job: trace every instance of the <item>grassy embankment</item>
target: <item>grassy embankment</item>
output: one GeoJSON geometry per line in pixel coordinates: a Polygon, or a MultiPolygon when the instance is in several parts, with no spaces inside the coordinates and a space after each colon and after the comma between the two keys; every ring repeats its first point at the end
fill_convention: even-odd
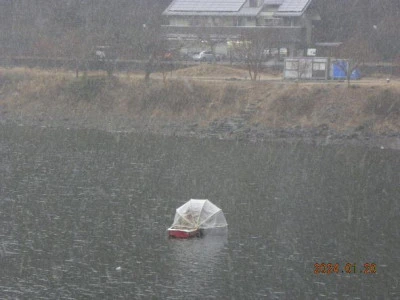
{"type": "Polygon", "coordinates": [[[246,80],[247,75],[246,71],[223,67],[203,65],[184,70],[175,71],[164,84],[160,74],[153,74],[151,82],[146,85],[141,74],[120,74],[111,79],[99,74],[86,77],[75,78],[73,73],[22,69],[0,69],[0,112],[1,118],[25,123],[38,122],[51,125],[70,123],[80,126],[127,130],[132,126],[163,126],[168,123],[181,124],[198,124],[199,128],[208,126],[210,122],[243,115],[247,108],[252,108],[245,118],[249,126],[261,126],[269,128],[314,128],[323,126],[338,131],[356,130],[378,134],[400,133],[400,83],[395,81],[388,84],[383,80],[373,79],[356,82],[349,89],[346,83],[335,82],[331,83],[287,82],[266,74],[257,83],[246,80]]]}

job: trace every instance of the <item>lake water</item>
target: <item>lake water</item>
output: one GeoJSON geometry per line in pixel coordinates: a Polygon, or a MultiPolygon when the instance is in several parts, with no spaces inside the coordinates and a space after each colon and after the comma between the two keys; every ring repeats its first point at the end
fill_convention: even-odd
{"type": "Polygon", "coordinates": [[[0,299],[318,299],[400,299],[400,152],[395,150],[349,146],[317,146],[300,142],[271,142],[257,143],[102,132],[93,130],[76,130],[22,127],[0,125],[0,299]],[[175,209],[191,198],[208,198],[224,211],[229,227],[228,236],[186,240],[168,239],[166,230],[173,221],[175,209]],[[339,269],[331,274],[314,274],[316,263],[338,263],[339,269]],[[375,264],[376,274],[364,274],[364,264],[375,264]]]}

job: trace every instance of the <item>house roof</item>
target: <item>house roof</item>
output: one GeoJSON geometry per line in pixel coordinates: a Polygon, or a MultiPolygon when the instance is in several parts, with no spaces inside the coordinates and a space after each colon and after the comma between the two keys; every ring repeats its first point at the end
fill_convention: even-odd
{"type": "MultiPolygon", "coordinates": [[[[247,0],[174,0],[166,9],[163,13],[163,15],[171,16],[175,15],[190,16],[257,16],[262,10],[264,6],[256,7],[252,7],[244,6],[247,0]]],[[[279,5],[278,10],[273,14],[276,16],[301,16],[307,8],[312,0],[264,0],[264,5],[279,5]]]]}
{"type": "Polygon", "coordinates": [[[274,14],[277,16],[301,16],[311,3],[311,0],[284,0],[284,2],[279,6],[278,11],[274,14]]]}
{"type": "Polygon", "coordinates": [[[235,12],[239,11],[246,1],[247,0],[174,0],[167,9],[166,11],[171,12],[230,12],[235,12]]]}

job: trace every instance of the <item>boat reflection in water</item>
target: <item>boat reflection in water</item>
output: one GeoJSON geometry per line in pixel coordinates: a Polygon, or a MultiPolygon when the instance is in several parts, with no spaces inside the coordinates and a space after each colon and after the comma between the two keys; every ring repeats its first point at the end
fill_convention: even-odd
{"type": "Polygon", "coordinates": [[[228,246],[227,235],[205,235],[204,238],[178,239],[169,239],[168,244],[171,255],[169,257],[170,277],[174,284],[174,293],[177,293],[177,298],[196,297],[205,299],[211,292],[210,287],[211,283],[221,277],[226,269],[228,261],[227,260],[228,246]]]}

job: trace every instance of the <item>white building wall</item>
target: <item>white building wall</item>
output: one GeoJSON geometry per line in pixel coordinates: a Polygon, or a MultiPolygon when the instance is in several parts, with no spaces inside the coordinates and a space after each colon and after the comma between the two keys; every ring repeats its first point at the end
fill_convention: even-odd
{"type": "Polygon", "coordinates": [[[284,79],[328,79],[328,58],[318,57],[313,58],[307,57],[300,57],[298,58],[286,58],[284,64],[284,79]]]}

